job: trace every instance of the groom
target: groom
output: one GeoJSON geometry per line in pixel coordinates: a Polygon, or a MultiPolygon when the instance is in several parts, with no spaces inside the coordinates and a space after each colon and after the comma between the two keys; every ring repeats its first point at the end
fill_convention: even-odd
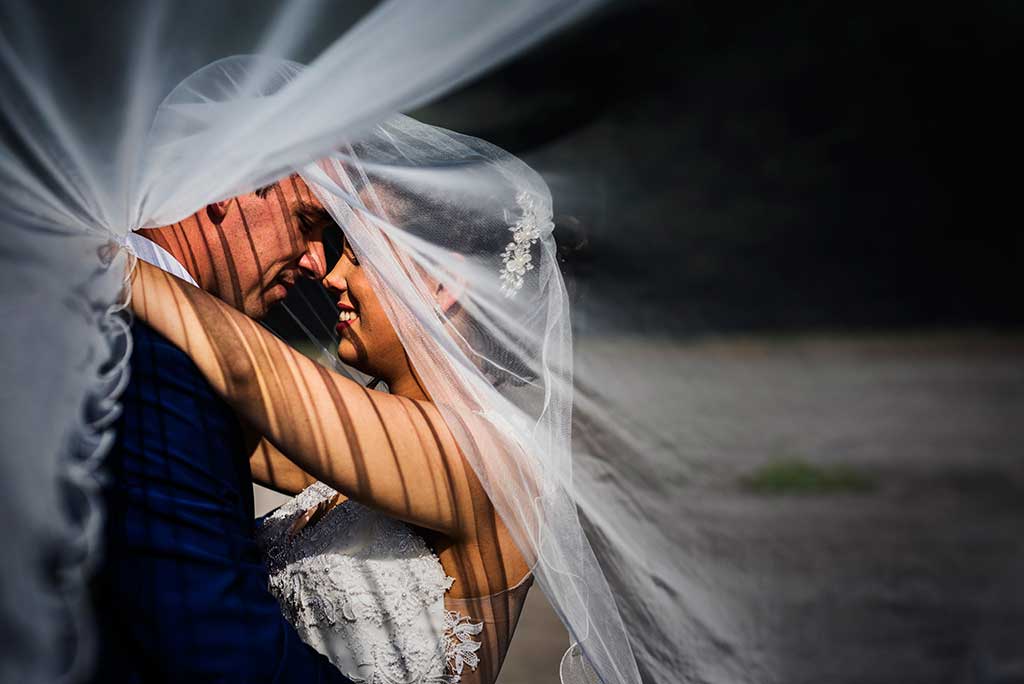
{"type": "MultiPolygon", "coordinates": [[[[250,468],[253,442],[229,407],[219,399],[187,356],[142,322],[133,325],[131,381],[123,395],[115,445],[107,459],[105,559],[96,579],[94,601],[102,640],[94,682],[349,682],[325,659],[301,641],[267,590],[267,575],[254,540],[254,516],[250,468]]],[[[284,298],[299,276],[320,279],[327,273],[321,229],[299,220],[295,209],[314,200],[300,180],[293,177],[253,193],[215,204],[172,226],[141,231],[129,238],[129,247],[140,257],[212,293],[258,320],[284,298]]]]}

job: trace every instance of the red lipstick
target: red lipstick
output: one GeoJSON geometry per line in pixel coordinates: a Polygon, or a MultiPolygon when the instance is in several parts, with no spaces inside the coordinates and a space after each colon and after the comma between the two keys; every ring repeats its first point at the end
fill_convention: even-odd
{"type": "Polygon", "coordinates": [[[339,334],[345,329],[351,326],[357,317],[355,316],[341,318],[350,312],[355,313],[355,308],[340,301],[336,303],[340,313],[339,315],[339,319],[336,325],[336,332],[339,334]]]}

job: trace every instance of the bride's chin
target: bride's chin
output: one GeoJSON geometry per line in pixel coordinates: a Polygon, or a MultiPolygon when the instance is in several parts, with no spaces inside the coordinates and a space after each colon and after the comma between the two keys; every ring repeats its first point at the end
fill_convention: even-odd
{"type": "Polygon", "coordinates": [[[362,370],[359,366],[359,360],[356,351],[351,343],[346,340],[340,340],[336,351],[338,359],[343,363],[358,370],[362,370]]]}

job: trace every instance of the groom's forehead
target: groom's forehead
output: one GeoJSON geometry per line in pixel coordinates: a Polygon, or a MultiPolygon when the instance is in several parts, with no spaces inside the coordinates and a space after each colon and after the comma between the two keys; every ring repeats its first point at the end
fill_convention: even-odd
{"type": "Polygon", "coordinates": [[[311,191],[298,174],[292,174],[255,189],[251,194],[262,200],[267,200],[277,196],[283,196],[288,202],[299,201],[316,201],[311,191]]]}
{"type": "Polygon", "coordinates": [[[274,225],[277,229],[286,228],[300,228],[296,213],[304,207],[320,205],[308,187],[296,176],[289,176],[260,187],[249,193],[245,193],[234,198],[247,229],[251,231],[274,225]]]}

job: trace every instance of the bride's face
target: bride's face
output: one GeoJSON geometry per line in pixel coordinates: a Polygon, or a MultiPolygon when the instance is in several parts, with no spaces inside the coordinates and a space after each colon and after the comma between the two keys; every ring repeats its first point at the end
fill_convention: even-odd
{"type": "Polygon", "coordinates": [[[349,242],[343,238],[341,254],[335,266],[323,280],[323,284],[335,297],[339,314],[336,323],[336,330],[339,341],[337,351],[339,358],[345,363],[363,372],[390,381],[409,370],[409,362],[401,342],[370,283],[349,242]]]}
{"type": "MultiPolygon", "coordinates": [[[[329,251],[340,256],[322,283],[333,296],[339,314],[334,324],[338,339],[337,354],[344,363],[372,376],[386,380],[392,392],[399,392],[396,381],[403,387],[419,387],[410,359],[378,296],[378,292],[344,233],[321,205],[317,204],[310,215],[311,225],[323,225],[322,240],[334,248],[329,251]]],[[[400,221],[410,209],[384,187],[376,187],[373,196],[360,194],[366,206],[372,206],[386,201],[389,220],[400,221]]],[[[433,293],[434,304],[447,313],[456,312],[458,303],[455,292],[437,283],[433,293]]],[[[427,285],[433,280],[426,273],[420,272],[421,283],[427,285]]]]}

